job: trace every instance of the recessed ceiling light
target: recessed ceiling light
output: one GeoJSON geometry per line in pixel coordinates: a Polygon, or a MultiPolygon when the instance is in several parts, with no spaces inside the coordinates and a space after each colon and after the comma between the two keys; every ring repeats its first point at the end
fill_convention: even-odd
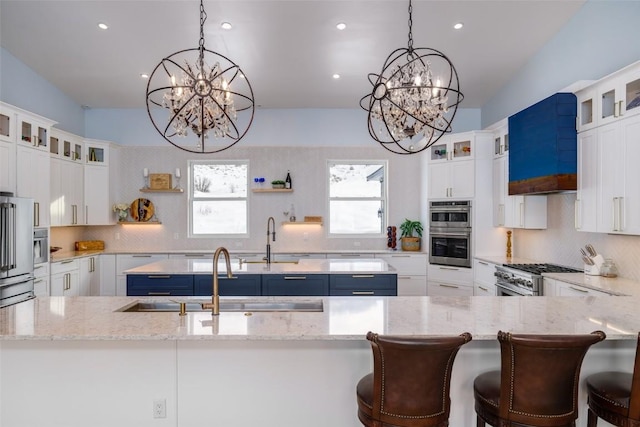
{"type": "Polygon", "coordinates": [[[222,22],[221,24],[221,28],[227,30],[233,29],[232,28],[232,24],[228,22],[222,22]]]}
{"type": "Polygon", "coordinates": [[[342,22],[336,24],[336,28],[339,30],[344,30],[346,28],[346,24],[342,22]]]}
{"type": "Polygon", "coordinates": [[[105,30],[109,28],[107,24],[103,22],[99,22],[101,23],[98,23],[98,27],[103,30],[105,30]]]}
{"type": "Polygon", "coordinates": [[[141,73],[140,76],[141,78],[145,79],[149,78],[149,75],[145,73],[141,73]]]}
{"type": "Polygon", "coordinates": [[[461,22],[457,22],[459,23],[454,24],[453,28],[457,30],[461,29],[462,27],[463,29],[464,24],[461,22]]]}
{"type": "Polygon", "coordinates": [[[340,77],[340,75],[338,74],[333,74],[333,79],[339,79],[340,77]]]}

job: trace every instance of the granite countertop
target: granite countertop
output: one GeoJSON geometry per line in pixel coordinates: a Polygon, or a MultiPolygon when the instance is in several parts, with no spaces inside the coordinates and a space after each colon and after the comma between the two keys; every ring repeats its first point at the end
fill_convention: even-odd
{"type": "MultiPolygon", "coordinates": [[[[292,262],[274,262],[270,264],[245,262],[240,265],[237,259],[232,260],[231,265],[232,273],[237,274],[349,274],[355,273],[362,274],[394,274],[398,272],[383,259],[303,259],[296,263],[292,262]]],[[[213,274],[213,261],[208,259],[167,259],[126,270],[124,274],[213,274]]],[[[222,274],[226,273],[226,264],[221,257],[218,266],[218,272],[222,274]]]]}
{"type": "MultiPolygon", "coordinates": [[[[206,250],[159,250],[155,249],[147,250],[106,250],[70,251],[59,251],[50,254],[50,262],[57,262],[75,258],[79,258],[102,254],[168,254],[190,254],[194,255],[203,254],[207,254],[212,255],[216,249],[206,250]]],[[[391,251],[383,249],[379,250],[324,250],[284,251],[272,252],[272,256],[284,255],[312,254],[369,255],[406,255],[417,254],[428,255],[428,252],[422,251],[391,251]]],[[[249,254],[264,255],[265,250],[228,250],[232,256],[240,254],[245,255],[249,254]]]]}
{"type": "MultiPolygon", "coordinates": [[[[142,298],[130,297],[42,297],[0,309],[0,340],[362,340],[368,330],[382,331],[386,334],[406,336],[456,335],[464,331],[470,332],[475,340],[494,340],[499,330],[516,333],[561,334],[587,333],[596,330],[603,330],[609,340],[635,340],[640,329],[640,313],[637,309],[638,299],[634,297],[585,297],[365,297],[254,297],[248,298],[222,297],[220,301],[298,301],[323,300],[324,312],[223,312],[218,316],[212,316],[210,312],[190,312],[184,317],[175,312],[137,313],[115,311],[138,301],[170,301],[169,297],[142,298]]],[[[202,297],[191,299],[195,301],[203,301],[202,297]]]]}
{"type": "Polygon", "coordinates": [[[632,280],[618,277],[614,278],[608,278],[600,276],[593,276],[582,273],[544,273],[543,276],[595,290],[600,291],[619,296],[640,295],[640,283],[632,280]]]}

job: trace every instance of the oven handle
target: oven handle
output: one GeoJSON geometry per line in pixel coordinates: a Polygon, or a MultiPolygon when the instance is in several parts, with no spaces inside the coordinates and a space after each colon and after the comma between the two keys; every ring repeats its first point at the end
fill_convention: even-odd
{"type": "Polygon", "coordinates": [[[470,237],[471,233],[469,232],[455,233],[457,232],[439,232],[437,233],[430,233],[430,237],[437,237],[435,238],[442,237],[464,237],[462,238],[470,237]]]}
{"type": "Polygon", "coordinates": [[[504,286],[499,283],[496,283],[497,290],[498,290],[497,294],[499,294],[501,290],[504,293],[509,296],[532,296],[519,293],[510,288],[508,288],[504,286]]]}

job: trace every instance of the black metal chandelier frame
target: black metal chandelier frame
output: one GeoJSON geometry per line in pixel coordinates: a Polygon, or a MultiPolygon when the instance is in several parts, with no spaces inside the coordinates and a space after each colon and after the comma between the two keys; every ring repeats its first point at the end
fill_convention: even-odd
{"type": "Polygon", "coordinates": [[[239,66],[225,56],[204,47],[204,24],[207,18],[202,0],[200,0],[200,38],[198,47],[175,52],[164,58],[154,69],[149,78],[146,93],[147,112],[155,128],[165,140],[181,150],[202,154],[220,152],[233,146],[245,136],[253,121],[255,109],[254,95],[250,82],[239,66]],[[248,104],[234,110],[238,112],[250,110],[250,117],[246,118],[243,128],[239,128],[227,107],[218,101],[219,96],[236,99],[248,104]],[[190,131],[200,139],[196,146],[185,146],[177,140],[183,138],[176,129],[176,123],[179,119],[186,122],[190,131]],[[174,91],[185,91],[191,95],[184,99],[179,107],[167,106],[161,101],[153,98],[174,91]],[[205,56],[212,58],[217,67],[221,60],[224,65],[212,76],[207,76],[205,69],[205,56]],[[194,51],[198,54],[194,69],[185,61],[186,65],[180,65],[180,58],[190,56],[194,51]],[[225,121],[231,127],[219,138],[210,134],[225,121]],[[171,72],[169,68],[174,68],[190,81],[190,85],[175,83],[176,74],[171,72]],[[207,103],[215,105],[223,117],[213,118],[207,108],[207,103]],[[225,75],[230,76],[226,81],[227,87],[215,87],[210,79],[222,79],[225,75]],[[169,111],[169,119],[155,119],[152,110],[169,111]],[[208,148],[205,141],[209,138],[229,141],[218,145],[212,143],[208,148]],[[161,83],[158,87],[152,88],[155,77],[169,83],[161,83]],[[246,94],[231,88],[246,84],[246,94]],[[195,99],[199,116],[190,110],[195,99]]]}
{"type": "MultiPolygon", "coordinates": [[[[408,47],[395,49],[387,58],[380,74],[370,73],[368,78],[373,87],[372,92],[364,96],[360,101],[360,105],[368,114],[368,129],[371,137],[382,145],[387,150],[397,154],[413,154],[418,153],[434,145],[442,136],[452,131],[451,124],[456,114],[458,106],[464,97],[460,90],[458,74],[451,61],[440,51],[430,48],[414,48],[412,32],[412,4],[409,0],[409,22],[408,47]],[[395,100],[404,93],[417,91],[430,97],[435,93],[447,99],[446,104],[440,106],[439,120],[425,120],[415,111],[409,110],[395,100]],[[389,83],[413,67],[417,63],[426,69],[430,69],[430,63],[434,60],[439,61],[449,69],[445,81],[435,85],[431,80],[425,84],[405,83],[398,87],[389,87],[389,83]],[[401,118],[406,124],[398,136],[398,131],[391,122],[401,118]],[[409,122],[417,123],[427,130],[416,132],[409,122]]],[[[420,106],[425,101],[419,101],[420,106]]]]}

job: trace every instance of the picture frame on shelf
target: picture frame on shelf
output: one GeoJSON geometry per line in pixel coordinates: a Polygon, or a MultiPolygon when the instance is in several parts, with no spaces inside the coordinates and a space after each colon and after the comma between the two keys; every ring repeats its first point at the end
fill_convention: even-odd
{"type": "Polygon", "coordinates": [[[167,173],[157,174],[149,174],[149,188],[153,190],[168,190],[172,189],[172,175],[167,173]]]}

